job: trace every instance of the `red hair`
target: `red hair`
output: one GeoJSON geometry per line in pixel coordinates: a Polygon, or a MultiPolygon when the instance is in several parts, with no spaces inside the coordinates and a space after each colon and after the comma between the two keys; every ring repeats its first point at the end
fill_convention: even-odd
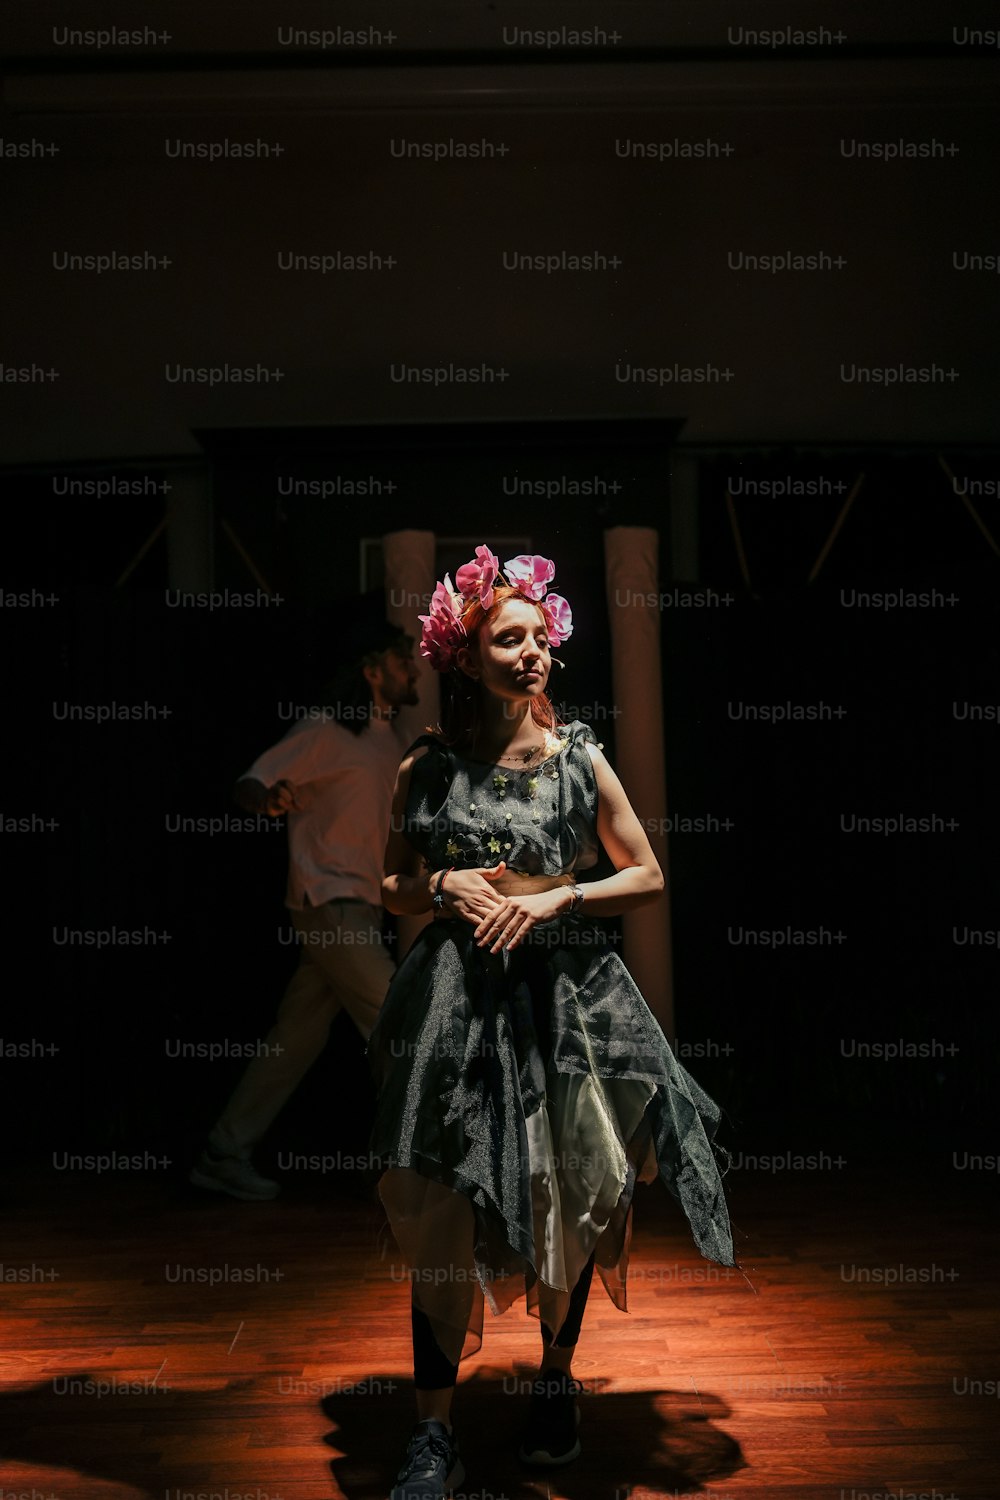
{"type": "MultiPolygon", "coordinates": [[[[460,740],[470,739],[477,720],[479,696],[482,690],[478,681],[469,677],[457,664],[453,664],[443,675],[441,724],[426,727],[427,731],[438,736],[451,746],[460,740]]],[[[512,586],[499,583],[494,586],[494,599],[490,608],[485,611],[477,594],[467,605],[461,614],[461,621],[466,630],[469,647],[477,649],[480,629],[495,620],[503,606],[512,599],[521,600],[534,605],[545,621],[537,601],[527,600],[523,592],[512,586]]],[[[528,705],[533,722],[539,729],[554,730],[561,724],[547,695],[532,698],[528,705]]]]}

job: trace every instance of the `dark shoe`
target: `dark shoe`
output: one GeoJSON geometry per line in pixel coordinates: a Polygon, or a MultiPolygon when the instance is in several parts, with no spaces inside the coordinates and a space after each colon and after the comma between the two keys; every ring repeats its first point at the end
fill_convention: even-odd
{"type": "Polygon", "coordinates": [[[426,1419],[417,1423],[409,1443],[404,1463],[397,1476],[390,1500],[442,1500],[465,1476],[454,1433],[450,1433],[445,1425],[434,1419],[426,1419]]]}
{"type": "Polygon", "coordinates": [[[196,1186],[213,1191],[223,1192],[245,1201],[270,1200],[280,1192],[280,1184],[257,1173],[248,1160],[235,1157],[213,1157],[207,1148],[201,1154],[189,1174],[189,1181],[196,1186]]]}
{"type": "Polygon", "coordinates": [[[581,1414],[575,1399],[583,1390],[582,1384],[563,1372],[552,1370],[535,1380],[530,1398],[527,1421],[518,1455],[523,1462],[551,1466],[567,1464],[580,1455],[581,1447],[577,1432],[581,1414]]]}

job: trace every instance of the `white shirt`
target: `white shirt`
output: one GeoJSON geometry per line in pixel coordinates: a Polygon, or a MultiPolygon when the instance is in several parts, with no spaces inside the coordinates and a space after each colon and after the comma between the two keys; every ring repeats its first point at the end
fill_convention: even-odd
{"type": "Polygon", "coordinates": [[[388,835],[395,778],[403,752],[391,720],[371,717],[358,735],[317,711],[317,717],[297,720],[277,744],[257,759],[245,774],[269,787],[284,778],[293,785],[300,811],[288,811],[289,865],[286,906],[298,910],[340,897],[357,897],[380,907],[384,851],[388,835]]]}

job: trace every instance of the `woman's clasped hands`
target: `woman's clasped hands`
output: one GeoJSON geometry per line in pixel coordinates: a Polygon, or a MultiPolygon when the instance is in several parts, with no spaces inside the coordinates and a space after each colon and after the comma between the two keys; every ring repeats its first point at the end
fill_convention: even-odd
{"type": "Polygon", "coordinates": [[[559,886],[547,891],[505,896],[491,887],[490,881],[499,878],[507,869],[503,861],[495,867],[455,870],[448,874],[443,890],[446,902],[455,915],[475,926],[474,938],[479,947],[488,947],[493,954],[503,948],[512,949],[522,942],[536,925],[553,919],[567,909],[567,887],[559,886]]]}

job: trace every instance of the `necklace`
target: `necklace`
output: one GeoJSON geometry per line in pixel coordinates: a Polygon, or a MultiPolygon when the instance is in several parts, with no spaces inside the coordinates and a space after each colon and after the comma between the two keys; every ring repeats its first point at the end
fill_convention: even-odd
{"type": "Polygon", "coordinates": [[[536,745],[522,753],[499,757],[501,761],[513,761],[518,760],[526,764],[544,747],[541,745],[536,745]]]}
{"type": "Polygon", "coordinates": [[[534,745],[526,750],[498,757],[498,762],[510,761],[515,762],[519,762],[523,766],[527,766],[540,751],[544,751],[546,747],[544,741],[543,743],[534,745]]]}
{"type": "MultiPolygon", "coordinates": [[[[503,760],[516,760],[521,768],[527,768],[538,753],[545,754],[547,750],[552,750],[553,736],[546,732],[546,738],[539,744],[532,745],[526,750],[515,750],[511,753],[498,755],[495,760],[490,760],[489,765],[502,765],[503,760]]],[[[475,732],[472,736],[472,753],[475,753],[475,732]]],[[[485,766],[487,762],[483,762],[485,766]]]]}

